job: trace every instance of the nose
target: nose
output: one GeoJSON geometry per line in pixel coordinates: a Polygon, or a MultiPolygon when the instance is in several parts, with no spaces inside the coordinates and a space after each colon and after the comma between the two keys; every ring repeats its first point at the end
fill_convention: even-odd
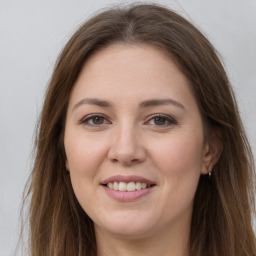
{"type": "Polygon", "coordinates": [[[117,128],[113,135],[113,140],[110,148],[108,154],[108,158],[113,162],[117,162],[123,165],[132,165],[136,163],[140,163],[144,161],[146,158],[146,151],[144,147],[140,136],[137,128],[135,127],[129,126],[125,126],[117,128]]]}

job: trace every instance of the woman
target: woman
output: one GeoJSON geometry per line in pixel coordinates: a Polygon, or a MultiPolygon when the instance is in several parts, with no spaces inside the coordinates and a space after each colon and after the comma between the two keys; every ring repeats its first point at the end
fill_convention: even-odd
{"type": "Polygon", "coordinates": [[[256,255],[255,237],[252,227],[252,214],[254,210],[254,170],[253,157],[242,126],[234,96],[225,72],[211,44],[192,24],[168,9],[154,5],[135,5],[125,8],[105,11],[89,20],[78,29],[64,48],[58,60],[45,98],[36,145],[37,152],[28,193],[31,197],[30,212],[30,241],[31,255],[99,255],[124,255],[227,256],[256,255]]]}

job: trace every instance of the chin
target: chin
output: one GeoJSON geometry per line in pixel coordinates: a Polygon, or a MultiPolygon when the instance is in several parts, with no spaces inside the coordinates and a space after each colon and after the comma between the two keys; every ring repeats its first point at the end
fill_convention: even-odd
{"type": "Polygon", "coordinates": [[[142,238],[148,236],[150,232],[153,228],[152,223],[153,225],[153,220],[146,220],[148,219],[144,217],[146,216],[141,216],[141,219],[139,216],[135,216],[130,214],[130,216],[121,216],[117,217],[113,216],[112,217],[111,219],[106,219],[102,222],[99,223],[95,222],[95,226],[96,232],[98,231],[100,232],[104,230],[104,231],[109,233],[115,236],[122,237],[124,237],[130,239],[136,238],[137,239],[141,237],[142,238]]]}

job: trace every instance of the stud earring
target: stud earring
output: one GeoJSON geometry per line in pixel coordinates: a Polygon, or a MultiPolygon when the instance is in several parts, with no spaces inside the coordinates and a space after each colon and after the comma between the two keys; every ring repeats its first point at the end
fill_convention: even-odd
{"type": "Polygon", "coordinates": [[[212,167],[210,167],[209,170],[208,174],[209,178],[210,179],[212,175],[212,167]]]}

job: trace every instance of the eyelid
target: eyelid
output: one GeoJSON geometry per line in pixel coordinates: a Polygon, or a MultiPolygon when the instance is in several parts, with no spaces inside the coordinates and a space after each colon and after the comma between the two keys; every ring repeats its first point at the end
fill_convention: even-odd
{"type": "MultiPolygon", "coordinates": [[[[79,124],[83,124],[89,126],[102,126],[107,124],[111,124],[111,122],[107,116],[101,113],[93,113],[85,116],[79,120],[79,124]],[[104,119],[104,123],[100,124],[90,124],[87,122],[91,120],[96,117],[100,117],[104,119]]],[[[177,124],[177,122],[174,118],[169,115],[160,113],[156,113],[148,116],[147,117],[145,122],[143,123],[150,125],[149,122],[153,119],[159,117],[164,118],[168,123],[169,124],[159,125],[155,124],[155,126],[159,127],[163,127],[170,126],[176,124],[177,124]]]]}
{"type": "Polygon", "coordinates": [[[79,120],[79,124],[82,124],[90,126],[100,126],[103,125],[112,123],[110,122],[108,117],[106,115],[99,113],[92,113],[94,114],[89,114],[85,116],[79,120]],[[88,121],[94,118],[95,117],[99,117],[103,118],[108,122],[106,123],[96,125],[98,124],[89,124],[85,122],[89,122],[88,121]]]}
{"type": "MultiPolygon", "coordinates": [[[[169,115],[160,113],[156,113],[154,114],[153,114],[147,117],[147,121],[145,122],[146,124],[153,119],[159,117],[164,118],[170,123],[166,125],[162,125],[162,127],[165,127],[171,125],[177,124],[177,122],[174,118],[169,115]]],[[[161,127],[161,125],[157,125],[155,126],[161,127]]]]}

